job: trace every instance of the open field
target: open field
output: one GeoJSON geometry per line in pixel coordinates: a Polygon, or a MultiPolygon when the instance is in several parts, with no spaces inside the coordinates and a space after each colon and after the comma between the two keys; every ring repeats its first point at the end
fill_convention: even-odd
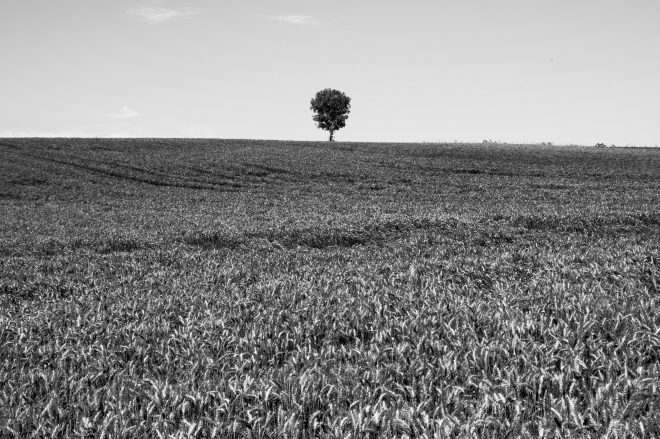
{"type": "Polygon", "coordinates": [[[422,145],[209,140],[0,139],[0,430],[8,437],[407,437],[660,437],[660,150],[498,145],[422,145]]]}

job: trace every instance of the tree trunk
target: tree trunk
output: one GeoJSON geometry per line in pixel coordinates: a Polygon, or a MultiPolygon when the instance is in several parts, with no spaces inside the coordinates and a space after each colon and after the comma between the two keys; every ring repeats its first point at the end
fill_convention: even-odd
{"type": "Polygon", "coordinates": [[[330,130],[330,132],[329,141],[332,142],[334,141],[334,130],[330,130]]]}

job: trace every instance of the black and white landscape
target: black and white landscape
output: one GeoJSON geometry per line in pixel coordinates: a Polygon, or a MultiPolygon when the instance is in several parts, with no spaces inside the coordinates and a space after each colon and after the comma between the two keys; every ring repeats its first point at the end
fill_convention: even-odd
{"type": "Polygon", "coordinates": [[[171,439],[198,438],[431,438],[660,439],[660,1],[656,0],[56,0],[0,0],[0,438],[171,439]]]}

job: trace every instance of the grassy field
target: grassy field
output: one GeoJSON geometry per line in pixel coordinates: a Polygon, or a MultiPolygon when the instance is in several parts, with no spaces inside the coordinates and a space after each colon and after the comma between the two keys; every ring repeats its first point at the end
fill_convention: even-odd
{"type": "Polygon", "coordinates": [[[0,139],[0,437],[277,437],[650,438],[660,436],[660,150],[540,146],[323,143],[229,140],[0,139]]]}

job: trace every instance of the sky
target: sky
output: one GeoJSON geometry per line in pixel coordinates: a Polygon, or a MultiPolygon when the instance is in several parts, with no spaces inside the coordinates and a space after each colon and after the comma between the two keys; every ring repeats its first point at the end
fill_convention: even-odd
{"type": "Polygon", "coordinates": [[[195,0],[0,0],[0,137],[199,137],[294,140],[326,140],[328,133],[315,127],[309,100],[322,88],[337,88],[352,98],[347,126],[335,134],[337,141],[430,142],[478,142],[485,140],[518,143],[594,144],[598,142],[620,146],[658,146],[660,137],[660,0],[195,0]]]}

